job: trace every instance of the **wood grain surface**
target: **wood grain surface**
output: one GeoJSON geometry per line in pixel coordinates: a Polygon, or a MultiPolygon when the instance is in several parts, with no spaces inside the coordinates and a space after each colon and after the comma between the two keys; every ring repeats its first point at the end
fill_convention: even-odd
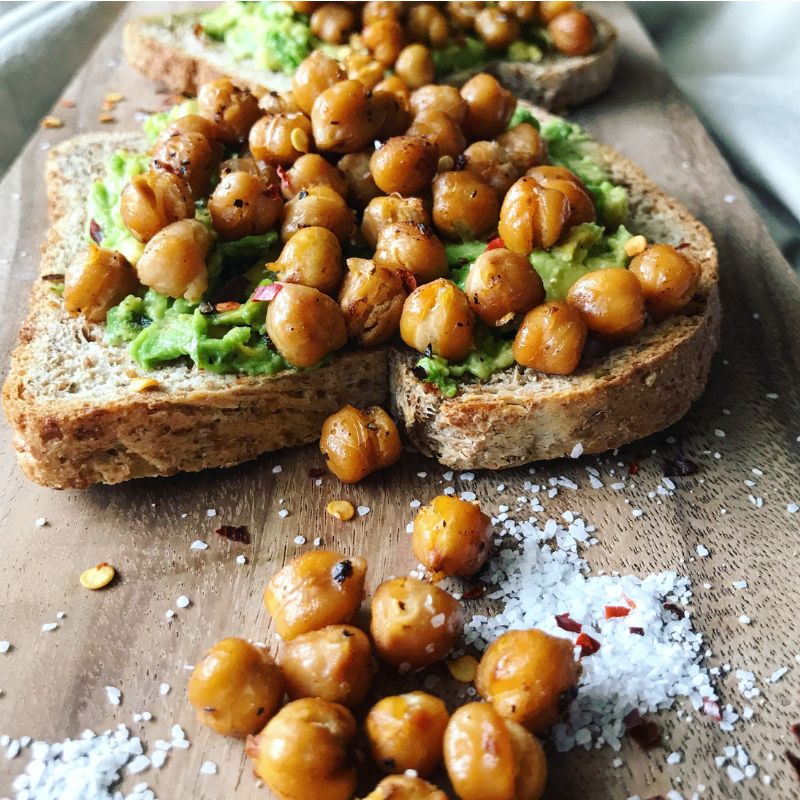
{"type": "MultiPolygon", "coordinates": [[[[622,56],[615,84],[606,96],[572,114],[595,135],[631,157],[711,228],[719,245],[724,313],[723,342],[706,394],[684,421],[665,434],[631,445],[613,457],[538,465],[537,480],[565,475],[581,486],[545,501],[546,517],[573,509],[597,527],[600,543],[586,552],[592,568],[637,573],[674,569],[693,580],[693,622],[707,637],[710,665],[732,665],[718,682],[723,701],[754,708],[754,716],[727,734],[703,715],[663,713],[666,746],[646,753],[626,741],[616,769],[610,749],[552,754],[548,798],[645,798],[675,790],[688,798],[703,784],[702,798],[797,798],[797,779],[782,754],[795,743],[788,727],[799,720],[800,630],[797,620],[799,514],[788,514],[787,503],[800,503],[800,286],[697,118],[671,84],[639,23],[624,6],[608,4],[602,10],[621,30],[622,56]],[[674,496],[647,498],[663,476],[662,458],[679,453],[698,461],[700,473],[677,481],[674,496]],[[737,742],[746,748],[760,776],[734,786],[712,759],[737,742]],[[584,466],[598,466],[607,484],[633,460],[641,466],[625,492],[589,489],[584,466]],[[733,670],[753,670],[762,694],[750,702],[740,695],[733,670]],[[766,677],[782,666],[792,667],[782,680],[770,685],[766,677]],[[683,752],[682,764],[667,765],[664,758],[673,749],[683,752]],[[711,550],[707,558],[694,558],[698,542],[711,550]],[[731,582],[746,579],[747,590],[733,590],[731,582]],[[635,505],[646,512],[636,521],[629,511],[635,505]],[[759,780],[763,772],[773,777],[769,788],[759,780]],[[764,498],[758,508],[747,496],[764,498]]],[[[405,530],[414,498],[425,501],[442,489],[443,468],[410,453],[394,468],[347,490],[327,476],[318,487],[308,472],[323,463],[315,447],[275,454],[237,468],[75,492],[54,492],[28,483],[17,468],[7,428],[0,438],[0,548],[4,577],[0,593],[0,634],[13,648],[0,656],[0,733],[56,740],[123,722],[152,741],[168,736],[173,721],[185,726],[192,748],[172,755],[163,770],[124,779],[127,787],[146,779],[162,799],[267,797],[252,777],[240,743],[223,739],[196,724],[184,696],[190,666],[220,637],[239,635],[272,642],[270,622],[259,601],[265,581],[284,561],[310,546],[295,544],[297,535],[370,558],[370,586],[414,566],[405,530]],[[120,576],[108,590],[90,594],[77,583],[82,569],[104,560],[116,565],[120,576]],[[371,507],[370,513],[345,525],[324,514],[325,503],[336,496],[371,507]],[[253,545],[233,545],[212,533],[221,524],[248,525],[253,545]],[[169,621],[164,615],[184,593],[192,604],[169,621]],[[105,685],[122,689],[123,705],[115,708],[106,701],[105,685]],[[60,610],[66,613],[55,632],[40,631],[60,610]],[[200,775],[205,759],[219,764],[219,775],[200,775]],[[132,714],[148,710],[155,719],[133,724],[132,714]],[[197,537],[210,543],[206,552],[189,549],[197,537]],[[160,696],[159,683],[170,683],[170,694],[160,696]]],[[[125,94],[111,129],[134,129],[138,110],[157,110],[166,98],[122,63],[119,21],[65,92],[76,108],[55,107],[65,127],[39,131],[0,187],[0,284],[3,288],[0,345],[4,372],[21,323],[47,225],[43,170],[46,147],[76,132],[97,129],[102,98],[108,90],[125,94]]],[[[527,468],[496,475],[479,473],[468,485],[490,511],[520,495],[527,468]]],[[[10,783],[24,759],[7,762],[0,751],[0,796],[11,793],[10,783]]],[[[153,6],[131,5],[122,17],[153,11],[153,6]]]]}

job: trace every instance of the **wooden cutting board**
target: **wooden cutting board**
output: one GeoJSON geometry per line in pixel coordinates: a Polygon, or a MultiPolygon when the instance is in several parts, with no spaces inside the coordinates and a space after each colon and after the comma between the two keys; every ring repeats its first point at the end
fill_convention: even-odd
{"type": "MultiPolygon", "coordinates": [[[[788,514],[787,504],[800,502],[800,286],[705,130],[666,76],[655,50],[632,13],[619,4],[601,8],[621,30],[622,56],[616,80],[608,95],[572,115],[597,137],[631,157],[711,228],[719,245],[724,313],[722,345],[705,396],[671,434],[678,444],[665,444],[666,434],[624,448],[616,457],[540,465],[536,480],[564,475],[581,485],[546,502],[546,517],[572,509],[597,526],[600,543],[586,552],[593,568],[641,574],[671,569],[690,576],[695,590],[692,618],[707,638],[711,665],[732,665],[718,684],[724,702],[754,707],[753,718],[725,734],[709,717],[662,714],[667,745],[647,753],[626,742],[616,769],[610,749],[552,756],[548,798],[647,798],[674,789],[689,797],[704,783],[703,798],[797,796],[797,780],[782,753],[794,745],[789,724],[799,721],[800,631],[796,618],[800,514],[788,514]],[[735,787],[714,764],[713,757],[739,742],[759,768],[759,776],[735,787]],[[674,496],[647,498],[663,476],[662,458],[679,452],[701,464],[698,475],[678,480],[674,496]],[[588,488],[584,466],[597,465],[608,484],[634,460],[641,470],[625,493],[588,488]],[[733,669],[754,671],[762,695],[749,702],[740,695],[733,669]],[[674,749],[683,752],[682,764],[667,766],[664,757],[674,749]],[[792,667],[778,683],[765,679],[783,665],[792,667]],[[708,558],[694,558],[698,542],[710,549],[708,558]],[[773,776],[771,789],[759,782],[762,772],[773,776]],[[730,584],[743,578],[749,587],[738,591],[730,584]],[[630,515],[634,505],[646,511],[639,520],[630,515]],[[764,498],[759,508],[747,496],[764,498]]],[[[231,634],[272,641],[270,622],[259,601],[266,579],[286,560],[310,546],[294,543],[297,535],[370,558],[370,586],[414,566],[405,529],[414,499],[425,501],[441,490],[442,467],[410,454],[394,468],[352,489],[326,477],[318,487],[308,473],[322,463],[315,447],[271,455],[237,468],[78,492],[45,490],[28,482],[17,467],[7,428],[0,439],[0,549],[5,580],[0,591],[0,637],[13,643],[10,652],[0,655],[0,733],[59,741],[88,727],[99,730],[122,721],[152,742],[179,721],[193,742],[190,750],[173,754],[163,770],[126,779],[125,787],[146,779],[162,798],[257,798],[268,794],[254,782],[239,742],[225,740],[196,725],[185,698],[187,670],[215,640],[231,634]],[[77,583],[81,571],[102,560],[116,564],[120,579],[104,592],[89,593],[77,583]],[[369,507],[370,513],[345,525],[324,514],[325,503],[338,496],[369,507]],[[234,546],[212,533],[222,523],[248,526],[254,537],[250,547],[234,546]],[[169,621],[164,615],[183,594],[192,604],[169,621]],[[122,689],[122,706],[109,705],[104,686],[122,689]],[[198,771],[206,759],[219,764],[219,775],[205,776],[198,771]],[[133,724],[133,713],[151,711],[153,721],[133,724]],[[205,552],[189,549],[198,537],[210,544],[205,552]],[[40,630],[65,612],[55,632],[40,630]],[[162,681],[171,685],[169,695],[158,694],[162,681]],[[234,561],[243,552],[247,565],[234,561]]],[[[0,285],[4,286],[0,331],[3,370],[16,338],[47,226],[43,165],[46,147],[78,132],[104,127],[97,120],[106,91],[124,94],[108,129],[135,129],[137,111],[158,109],[166,98],[122,63],[121,34],[123,20],[152,8],[131,4],[63,94],[76,108],[54,107],[65,127],[39,131],[1,184],[0,285]]],[[[507,487],[505,499],[517,497],[529,471],[480,474],[467,485],[492,512],[504,498],[494,489],[500,479],[507,487]]],[[[0,795],[7,793],[24,757],[7,763],[0,752],[0,795]]]]}

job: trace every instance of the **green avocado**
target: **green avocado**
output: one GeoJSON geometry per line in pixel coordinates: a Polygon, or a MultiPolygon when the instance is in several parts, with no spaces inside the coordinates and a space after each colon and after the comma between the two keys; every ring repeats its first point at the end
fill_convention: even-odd
{"type": "Polygon", "coordinates": [[[146,135],[151,142],[155,142],[163,130],[176,120],[184,116],[191,115],[197,115],[199,112],[199,105],[197,99],[191,98],[182,101],[171,106],[168,110],[148,115],[143,122],[143,129],[146,135]]]}
{"type": "Polygon", "coordinates": [[[469,69],[485,63],[490,60],[489,49],[481,39],[473,36],[466,36],[461,40],[457,41],[453,40],[449,42],[442,48],[432,49],[431,53],[434,64],[436,77],[440,77],[451,73],[469,69]]]}

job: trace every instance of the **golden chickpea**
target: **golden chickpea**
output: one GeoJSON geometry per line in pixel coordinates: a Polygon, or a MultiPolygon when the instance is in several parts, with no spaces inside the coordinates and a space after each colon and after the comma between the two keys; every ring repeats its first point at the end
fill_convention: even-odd
{"type": "Polygon", "coordinates": [[[567,295],[567,302],[579,311],[588,329],[603,339],[613,343],[620,343],[629,340],[643,328],[645,320],[644,308],[645,302],[641,285],[636,275],[625,269],[611,268],[591,272],[578,279],[572,286],[567,295]]]}
{"type": "Polygon", "coordinates": [[[410,272],[414,277],[416,284],[422,284],[446,276],[448,269],[447,255],[443,244],[428,225],[405,221],[393,224],[383,228],[379,236],[373,258],[376,265],[410,272]]]}
{"type": "Polygon", "coordinates": [[[301,635],[333,625],[349,623],[362,603],[367,565],[366,560],[360,557],[349,558],[331,550],[313,550],[300,555],[288,563],[271,578],[264,592],[263,603],[273,619],[277,633],[285,640],[292,640],[301,635]]]}
{"type": "Polygon", "coordinates": [[[308,153],[297,159],[292,166],[285,174],[282,184],[282,193],[288,201],[301,191],[306,190],[313,186],[328,186],[339,195],[344,196],[348,188],[347,182],[339,170],[319,155],[314,153],[308,153]]]}
{"type": "Polygon", "coordinates": [[[341,44],[346,43],[350,33],[355,29],[357,20],[354,12],[347,4],[334,2],[325,2],[311,14],[310,25],[312,33],[319,38],[330,44],[341,44]]]}
{"type": "Polygon", "coordinates": [[[147,244],[135,267],[140,281],[160,293],[175,298],[182,296],[192,302],[199,300],[208,288],[208,277],[206,258],[212,242],[212,236],[200,221],[193,219],[185,219],[170,224],[157,233],[147,244]]]}
{"type": "Polygon", "coordinates": [[[490,702],[502,716],[522,725],[532,732],[543,731],[555,723],[575,692],[579,674],[579,666],[575,660],[573,644],[569,639],[553,636],[537,629],[511,630],[500,636],[486,649],[479,664],[474,685],[484,699],[490,702]]]}
{"type": "Polygon", "coordinates": [[[277,187],[266,179],[243,171],[230,173],[221,179],[208,201],[208,207],[214,228],[223,239],[238,239],[246,236],[263,234],[272,228],[280,218],[283,206],[277,187]]]}
{"type": "Polygon", "coordinates": [[[293,0],[287,4],[296,12],[302,14],[310,15],[321,4],[318,2],[307,2],[303,0],[293,0]]]}
{"type": "Polygon", "coordinates": [[[352,708],[358,706],[365,697],[374,673],[371,648],[367,635],[358,628],[348,625],[331,625],[324,628],[298,636],[285,644],[280,660],[280,667],[286,680],[287,692],[290,698],[316,697],[352,708]]]}
{"type": "Polygon", "coordinates": [[[195,217],[195,209],[189,185],[180,177],[171,173],[158,171],[151,171],[133,177],[122,193],[120,201],[120,214],[124,223],[140,241],[146,242],[167,225],[178,220],[195,217]]]}
{"type": "Polygon", "coordinates": [[[462,172],[453,171],[438,173],[433,182],[433,222],[440,233],[447,238],[466,241],[482,240],[496,229],[500,208],[497,192],[476,175],[468,171],[462,172]]]}
{"type": "Polygon", "coordinates": [[[539,3],[526,0],[518,2],[507,0],[502,0],[497,4],[500,11],[506,14],[515,16],[520,22],[525,23],[533,22],[537,20],[539,9],[539,3]]]}
{"type": "Polygon", "coordinates": [[[499,197],[503,197],[519,176],[519,172],[515,165],[511,162],[505,150],[495,141],[479,141],[471,144],[463,153],[464,169],[477,175],[497,192],[499,197]]]}
{"type": "Polygon", "coordinates": [[[392,93],[401,103],[406,110],[410,111],[411,107],[411,92],[409,86],[397,75],[391,75],[384,78],[374,87],[374,91],[384,91],[392,93]]]}
{"type": "Polygon", "coordinates": [[[480,570],[490,554],[492,533],[490,518],[481,511],[479,506],[456,497],[441,495],[418,511],[413,524],[412,548],[415,556],[435,577],[449,576],[470,577],[480,570]]]}
{"type": "Polygon", "coordinates": [[[515,361],[523,366],[549,374],[568,375],[576,370],[580,362],[588,331],[579,311],[564,302],[551,301],[538,306],[527,313],[520,326],[514,339],[513,352],[515,361]]]}
{"type": "Polygon", "coordinates": [[[405,34],[402,26],[397,20],[386,18],[369,23],[362,29],[361,36],[364,45],[369,49],[376,61],[387,67],[392,66],[396,61],[405,43],[405,34]]]}
{"type": "Polygon", "coordinates": [[[219,140],[232,144],[244,141],[251,127],[261,115],[257,99],[251,92],[237,87],[227,78],[222,78],[200,85],[197,98],[201,115],[216,124],[219,140]]]}
{"type": "Polygon", "coordinates": [[[292,79],[292,93],[295,101],[299,107],[306,115],[310,115],[316,98],[324,91],[346,78],[345,72],[337,61],[320,50],[314,50],[299,66],[292,79]]]}
{"type": "Polygon", "coordinates": [[[463,608],[450,594],[435,586],[414,578],[402,577],[383,582],[376,590],[371,605],[371,632],[376,651],[380,658],[404,671],[420,669],[444,658],[453,648],[463,630],[464,618],[463,608]]]}
{"type": "Polygon", "coordinates": [[[164,140],[154,149],[152,167],[153,171],[164,171],[178,176],[188,183],[194,198],[202,198],[208,192],[211,176],[216,163],[213,149],[209,141],[204,135],[194,132],[177,133],[164,140]]]}
{"type": "Polygon", "coordinates": [[[318,185],[301,191],[285,205],[281,234],[283,241],[287,241],[299,230],[306,227],[323,227],[333,232],[341,242],[351,238],[355,229],[355,214],[346,204],[342,196],[328,186],[318,185]]]}
{"type": "Polygon", "coordinates": [[[370,260],[353,258],[347,260],[348,268],[339,292],[338,301],[344,316],[349,338],[364,346],[373,346],[384,343],[398,331],[401,314],[407,294],[401,274],[393,269],[376,265],[370,260]]]}
{"type": "Polygon", "coordinates": [[[71,315],[83,314],[89,322],[104,322],[108,311],[129,295],[136,291],[138,285],[137,274],[122,253],[98,247],[95,243],[89,243],[88,250],[79,254],[66,271],[64,290],[64,306],[71,315]]]}
{"type": "Polygon", "coordinates": [[[362,21],[364,25],[368,25],[373,22],[383,19],[390,19],[399,20],[403,13],[405,3],[401,2],[382,2],[379,0],[371,0],[363,5],[362,12],[362,21]]]}
{"type": "Polygon", "coordinates": [[[337,83],[318,95],[312,106],[311,118],[314,140],[319,150],[340,153],[349,153],[363,150],[375,137],[378,127],[365,87],[357,80],[345,80],[337,83]]]}
{"type": "Polygon", "coordinates": [[[534,177],[525,176],[516,181],[506,194],[500,212],[498,231],[506,247],[515,252],[527,255],[535,249],[551,247],[558,241],[565,229],[569,220],[572,208],[566,195],[557,189],[542,187],[534,177]]]}
{"type": "Polygon", "coordinates": [[[294,367],[310,367],[315,365],[325,356],[343,346],[348,339],[343,316],[337,304],[332,298],[314,288],[298,284],[286,283],[269,304],[266,320],[266,332],[279,353],[294,367]]]}
{"type": "Polygon", "coordinates": [[[670,245],[666,244],[652,244],[642,253],[632,259],[629,269],[639,280],[649,313],[655,320],[660,320],[685,308],[691,300],[698,288],[700,276],[700,266],[692,256],[685,255],[670,245]]]}
{"type": "Polygon", "coordinates": [[[362,219],[361,233],[369,246],[374,249],[377,245],[381,230],[397,222],[409,221],[418,224],[430,224],[430,217],[421,199],[416,197],[404,198],[393,196],[379,196],[371,200],[364,211],[362,219]]]}
{"type": "Polygon", "coordinates": [[[508,159],[520,175],[531,168],[545,163],[547,159],[547,151],[544,141],[536,128],[531,123],[522,123],[498,136],[496,140],[498,144],[504,151],[508,159]]]}
{"type": "Polygon", "coordinates": [[[315,796],[329,800],[351,800],[356,788],[357,778],[353,749],[357,726],[352,714],[343,706],[316,698],[303,698],[290,703],[278,712],[257,737],[248,739],[245,752],[252,759],[255,773],[274,792],[283,800],[306,800],[315,796]]]}
{"type": "Polygon", "coordinates": [[[544,300],[545,290],[541,279],[526,257],[503,248],[494,248],[481,254],[470,269],[463,287],[473,310],[487,325],[496,326],[509,322],[514,316],[528,311],[544,300]]]}
{"type": "Polygon", "coordinates": [[[443,755],[443,737],[449,718],[446,706],[439,698],[421,691],[415,691],[410,693],[383,698],[370,709],[365,721],[365,728],[372,756],[377,765],[386,772],[402,774],[408,770],[414,770],[418,775],[425,777],[434,771],[441,762],[443,755]]]}
{"type": "Polygon", "coordinates": [[[467,105],[467,110],[463,125],[464,132],[469,140],[490,140],[504,131],[516,107],[516,101],[513,95],[501,86],[494,77],[484,72],[474,76],[462,86],[460,92],[467,105]]]}
{"type": "Polygon", "coordinates": [[[568,56],[581,56],[590,53],[594,46],[596,31],[594,23],[588,15],[580,11],[569,11],[559,15],[547,24],[547,31],[556,49],[568,56]]]}
{"type": "Polygon", "coordinates": [[[204,658],[195,666],[188,684],[189,701],[196,710],[198,720],[222,735],[243,737],[260,731],[280,707],[284,694],[284,680],[280,670],[274,663],[266,647],[238,638],[226,638],[216,643],[204,658]]]}
{"type": "Polygon", "coordinates": [[[395,72],[405,83],[410,89],[417,89],[434,81],[435,73],[435,66],[429,49],[422,44],[416,43],[405,47],[400,53],[395,64],[395,72]]]}
{"type": "MultiPolygon", "coordinates": [[[[271,115],[289,113],[296,113],[304,110],[299,106],[296,96],[292,90],[281,93],[273,90],[274,91],[268,91],[259,98],[259,107],[265,115],[271,115]]],[[[321,51],[314,51],[315,54],[321,51]]]]}
{"type": "Polygon", "coordinates": [[[370,55],[362,52],[350,52],[345,59],[345,65],[347,73],[346,78],[360,82],[368,92],[376,87],[379,82],[383,79],[386,67],[370,55]]]}
{"type": "Polygon", "coordinates": [[[213,160],[217,163],[223,156],[223,147],[219,139],[219,131],[216,124],[203,116],[191,114],[179,118],[170,124],[159,134],[155,147],[159,146],[166,140],[177,134],[192,133],[199,133],[205,136],[211,146],[213,160]]]}
{"type": "Polygon", "coordinates": [[[566,12],[574,10],[576,6],[575,0],[557,0],[553,1],[545,0],[539,4],[539,13],[541,18],[544,23],[549,23],[557,16],[566,12]]]}
{"type": "Polygon", "coordinates": [[[336,236],[326,228],[313,226],[298,230],[285,244],[277,262],[273,265],[281,282],[308,286],[326,294],[334,294],[342,281],[342,249],[336,236]]]}
{"type": "Polygon", "coordinates": [[[429,109],[442,111],[452,117],[457,124],[462,125],[467,113],[467,103],[460,93],[455,87],[443,85],[435,85],[431,84],[415,90],[411,95],[410,100],[412,113],[416,116],[429,109]]]}
{"type": "Polygon", "coordinates": [[[372,153],[362,152],[348,154],[342,157],[338,164],[338,170],[343,176],[347,185],[346,196],[351,206],[363,210],[373,198],[378,197],[381,193],[373,180],[369,165],[372,153]]]}
{"type": "Polygon", "coordinates": [[[547,763],[543,747],[537,738],[520,725],[506,718],[505,724],[511,738],[511,742],[518,771],[514,796],[514,800],[539,800],[543,794],[547,780],[547,763]]]}
{"type": "Polygon", "coordinates": [[[346,405],[326,419],[321,429],[320,450],[325,457],[328,469],[341,481],[349,484],[356,483],[375,471],[389,466],[397,461],[401,454],[401,444],[398,430],[390,416],[381,408],[374,406],[363,411],[350,405],[346,405]]]}
{"type": "Polygon", "coordinates": [[[378,127],[377,138],[383,140],[403,134],[411,122],[411,115],[400,99],[393,92],[379,91],[372,91],[371,104],[373,116],[378,127]]]}
{"type": "Polygon", "coordinates": [[[427,139],[417,136],[398,136],[390,139],[373,153],[370,163],[370,169],[376,185],[387,194],[397,193],[406,197],[417,194],[427,188],[436,172],[439,154],[436,145],[427,139]]]}
{"type": "Polygon", "coordinates": [[[457,1],[450,0],[447,4],[447,9],[449,17],[456,26],[466,31],[470,31],[474,29],[475,20],[478,14],[485,6],[485,2],[476,2],[473,0],[457,1]]]}
{"type": "Polygon", "coordinates": [[[596,217],[594,202],[591,195],[577,175],[566,168],[548,165],[540,165],[527,170],[526,176],[533,177],[544,189],[554,189],[565,195],[569,202],[570,212],[565,226],[569,228],[584,222],[593,222],[596,217]]]}
{"type": "Polygon", "coordinates": [[[429,109],[422,112],[414,118],[410,128],[406,132],[408,136],[420,136],[429,140],[437,146],[439,156],[449,156],[454,159],[463,152],[467,144],[463,133],[457,123],[448,115],[442,111],[429,109]]]}
{"type": "Polygon", "coordinates": [[[447,800],[447,796],[435,786],[417,777],[401,775],[395,775],[384,778],[364,800],[447,800]]]}
{"type": "Polygon", "coordinates": [[[519,19],[515,16],[495,7],[484,8],[475,18],[475,31],[491,50],[504,50],[520,37],[521,27],[519,19]]]}
{"type": "Polygon", "coordinates": [[[411,7],[408,15],[407,30],[412,41],[427,43],[435,48],[443,47],[450,35],[447,19],[432,3],[420,3],[411,7]]]}
{"type": "Polygon", "coordinates": [[[448,360],[461,361],[467,356],[474,346],[475,317],[465,294],[454,284],[443,277],[416,288],[406,299],[400,321],[400,335],[406,344],[421,353],[431,352],[448,360]]]}
{"type": "Polygon", "coordinates": [[[249,146],[253,157],[273,165],[290,165],[314,147],[311,138],[311,122],[304,114],[297,112],[261,117],[252,127],[249,134],[249,146]]]}

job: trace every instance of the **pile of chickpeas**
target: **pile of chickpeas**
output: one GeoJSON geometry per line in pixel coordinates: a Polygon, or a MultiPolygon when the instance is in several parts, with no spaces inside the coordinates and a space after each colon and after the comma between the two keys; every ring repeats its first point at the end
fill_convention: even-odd
{"type": "Polygon", "coordinates": [[[365,597],[367,560],[320,549],[304,553],[279,570],[268,583],[262,599],[283,644],[276,664],[266,646],[235,637],[219,641],[194,669],[187,690],[200,722],[221,734],[243,738],[256,775],[282,799],[305,800],[316,795],[331,800],[351,800],[358,786],[358,765],[366,759],[356,746],[360,730],[374,766],[388,774],[368,796],[368,800],[445,800],[446,795],[428,780],[443,764],[451,786],[460,800],[538,800],[545,788],[547,769],[543,748],[535,734],[545,732],[559,718],[576,691],[579,671],[571,641],[533,629],[507,632],[488,646],[471,677],[482,700],[461,706],[451,714],[442,699],[421,690],[383,697],[375,702],[371,684],[376,671],[375,657],[404,673],[417,672],[448,658],[463,632],[465,613],[460,601],[436,584],[445,577],[472,577],[491,555],[491,521],[476,504],[444,494],[419,510],[413,523],[412,550],[429,575],[428,582],[417,577],[388,578],[372,594],[368,632],[353,623],[365,597]]]}

